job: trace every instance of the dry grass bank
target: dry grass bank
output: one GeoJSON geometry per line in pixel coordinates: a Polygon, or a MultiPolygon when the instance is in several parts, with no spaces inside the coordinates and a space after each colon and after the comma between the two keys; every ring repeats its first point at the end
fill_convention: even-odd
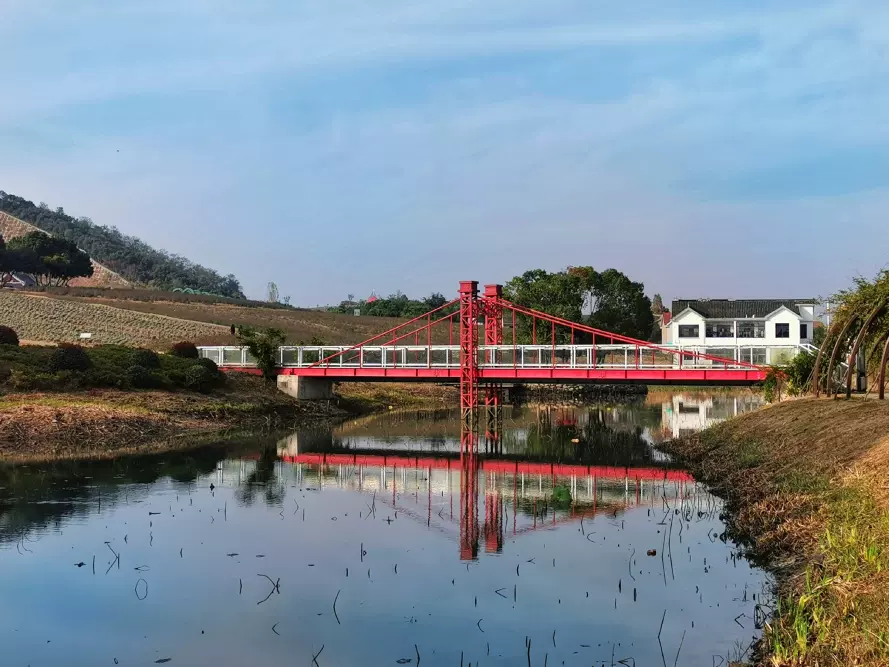
{"type": "Polygon", "coordinates": [[[248,430],[285,429],[326,422],[335,423],[351,414],[335,402],[297,402],[255,377],[232,378],[225,390],[208,395],[185,392],[94,390],[71,393],[45,393],[9,394],[0,398],[0,462],[17,462],[73,458],[105,458],[127,453],[142,453],[194,447],[210,439],[248,430]]]}
{"type": "Polygon", "coordinates": [[[889,665],[889,403],[870,400],[844,401],[805,399],[782,403],[737,418],[695,436],[668,443],[663,447],[686,463],[695,475],[727,500],[729,525],[734,535],[749,546],[752,556],[773,569],[778,575],[778,597],[774,617],[766,630],[759,661],[771,665],[889,665]]]}
{"type": "Polygon", "coordinates": [[[336,393],[342,397],[359,405],[362,412],[372,412],[382,410],[418,407],[459,407],[459,387],[455,385],[442,385],[430,383],[383,383],[354,382],[350,383],[339,383],[336,387],[336,393]]]}

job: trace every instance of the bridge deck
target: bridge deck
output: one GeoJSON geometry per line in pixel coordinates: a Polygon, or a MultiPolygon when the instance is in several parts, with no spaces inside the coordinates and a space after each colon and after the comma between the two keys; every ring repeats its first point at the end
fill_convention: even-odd
{"type": "MultiPolygon", "coordinates": [[[[764,357],[767,363],[773,363],[799,352],[794,346],[761,347],[745,345],[721,348],[722,359],[690,356],[713,352],[703,347],[679,347],[668,351],[663,348],[647,350],[631,345],[560,345],[552,346],[530,345],[504,346],[479,346],[478,381],[485,382],[699,384],[748,385],[765,380],[766,368],[751,366],[751,360],[764,357]]],[[[335,381],[403,381],[456,382],[460,380],[460,351],[458,346],[395,345],[354,348],[342,346],[297,346],[279,348],[278,374],[329,379],[335,381]]],[[[213,360],[224,370],[255,372],[257,368],[244,347],[201,347],[201,355],[213,360]]]]}

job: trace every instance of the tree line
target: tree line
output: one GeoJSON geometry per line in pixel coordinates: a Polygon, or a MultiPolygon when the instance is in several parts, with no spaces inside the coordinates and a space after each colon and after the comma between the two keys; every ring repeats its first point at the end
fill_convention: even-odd
{"type": "MultiPolygon", "coordinates": [[[[351,295],[345,300],[330,310],[351,315],[355,309],[359,309],[362,316],[394,317],[409,319],[420,316],[429,311],[438,308],[447,303],[448,299],[439,293],[433,293],[424,299],[411,299],[400,291],[385,298],[378,298],[372,301],[364,300],[355,301],[351,295]]],[[[442,310],[442,315],[447,314],[442,310]]]]}
{"type": "Polygon", "coordinates": [[[241,299],[244,295],[239,282],[233,274],[223,276],[211,269],[204,267],[178,255],[154,248],[137,238],[123,234],[115,227],[97,225],[88,218],[75,218],[66,214],[61,207],[53,211],[43,204],[39,205],[20,197],[0,191],[0,210],[33,225],[57,238],[70,241],[95,260],[130,281],[160,289],[188,288],[214,294],[241,299]]]}
{"type": "MultiPolygon", "coordinates": [[[[599,271],[589,266],[567,268],[556,273],[536,268],[513,278],[504,285],[504,297],[518,305],[614,333],[643,340],[660,341],[659,316],[666,312],[660,295],[655,294],[652,299],[645,295],[643,283],[633,281],[623,273],[613,268],[599,271]]],[[[412,299],[400,292],[369,302],[365,300],[355,301],[352,294],[331,311],[351,314],[355,308],[363,315],[408,318],[416,317],[447,303],[448,299],[438,292],[422,299],[412,299]]],[[[532,324],[528,318],[520,317],[516,319],[517,340],[523,343],[530,342],[532,337],[532,324]]],[[[551,334],[546,331],[537,331],[533,334],[540,343],[547,343],[551,334]]],[[[557,335],[557,342],[568,342],[569,333],[561,330],[557,335]]]]}

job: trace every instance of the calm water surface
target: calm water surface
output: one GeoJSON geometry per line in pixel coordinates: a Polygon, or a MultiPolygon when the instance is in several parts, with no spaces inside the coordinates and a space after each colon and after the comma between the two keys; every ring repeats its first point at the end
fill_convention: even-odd
{"type": "Polygon", "coordinates": [[[313,665],[338,667],[407,664],[446,665],[526,665],[529,639],[532,665],[719,665],[743,652],[758,633],[759,603],[767,594],[767,578],[738,557],[719,520],[720,502],[653,451],[652,443],[717,421],[757,405],[753,397],[722,394],[713,399],[677,395],[632,406],[506,410],[502,432],[479,442],[484,455],[465,469],[458,458],[460,430],[454,413],[392,414],[348,423],[332,432],[305,432],[230,448],[98,463],[0,468],[0,664],[7,665],[199,665],[313,665]]]}

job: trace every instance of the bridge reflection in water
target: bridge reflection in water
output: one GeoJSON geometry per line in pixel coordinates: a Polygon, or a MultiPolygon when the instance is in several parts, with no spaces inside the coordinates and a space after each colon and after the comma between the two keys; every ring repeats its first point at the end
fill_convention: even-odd
{"type": "Polygon", "coordinates": [[[470,452],[462,451],[459,414],[444,410],[420,419],[415,413],[393,414],[345,425],[337,432],[301,432],[280,440],[277,449],[278,457],[292,468],[296,483],[301,487],[347,489],[365,494],[369,512],[396,512],[443,534],[456,542],[461,560],[476,560],[482,547],[487,554],[500,554],[506,539],[518,539],[525,534],[574,522],[584,532],[583,520],[605,515],[615,519],[632,508],[702,510],[698,502],[713,503],[709,494],[701,493],[689,474],[672,468],[652,447],[652,433],[658,433],[665,413],[662,405],[635,406],[629,411],[600,408],[509,411],[506,429],[490,424],[470,452]]]}

